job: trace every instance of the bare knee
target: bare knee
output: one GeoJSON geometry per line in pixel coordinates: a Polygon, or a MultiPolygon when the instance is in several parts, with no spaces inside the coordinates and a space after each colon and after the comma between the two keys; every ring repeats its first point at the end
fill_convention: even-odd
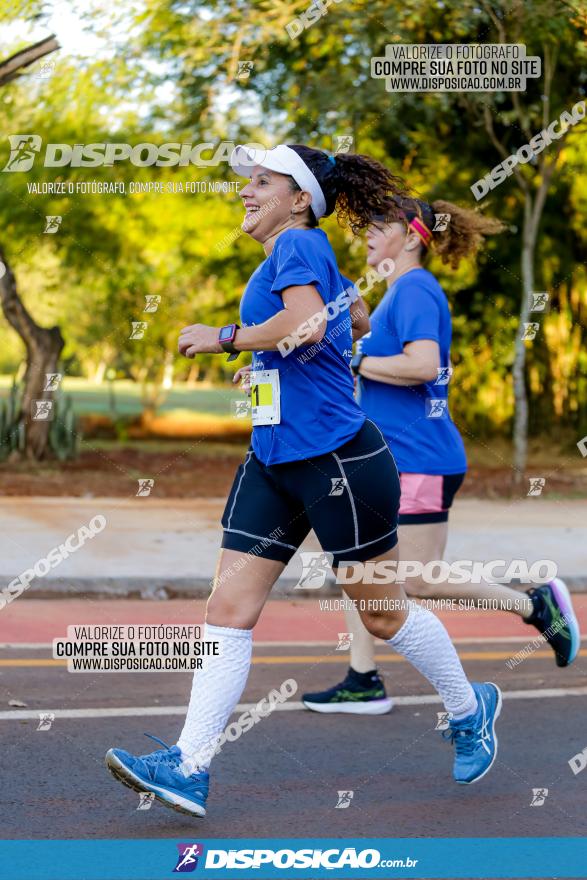
{"type": "Polygon", "coordinates": [[[399,610],[397,611],[370,611],[362,613],[362,619],[365,626],[372,635],[383,640],[387,640],[393,637],[401,627],[406,618],[406,610],[399,610]]]}
{"type": "Polygon", "coordinates": [[[435,598],[438,594],[438,585],[430,584],[426,583],[422,578],[409,578],[404,584],[404,589],[408,596],[421,599],[435,598]]]}
{"type": "Polygon", "coordinates": [[[226,596],[212,594],[208,601],[206,609],[206,622],[212,625],[241,629],[252,629],[255,625],[258,619],[259,614],[256,608],[248,608],[245,602],[237,603],[226,596]]]}

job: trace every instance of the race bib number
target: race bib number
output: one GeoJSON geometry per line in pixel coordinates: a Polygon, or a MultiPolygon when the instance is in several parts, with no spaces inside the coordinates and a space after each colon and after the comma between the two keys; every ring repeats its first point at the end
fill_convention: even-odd
{"type": "Polygon", "coordinates": [[[251,394],[252,422],[253,426],[280,424],[280,396],[279,373],[277,369],[262,371],[251,371],[251,394]]]}

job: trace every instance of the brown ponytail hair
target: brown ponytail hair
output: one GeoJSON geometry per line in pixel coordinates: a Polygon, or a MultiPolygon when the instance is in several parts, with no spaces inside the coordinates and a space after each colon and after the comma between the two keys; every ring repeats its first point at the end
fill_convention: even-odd
{"type": "Polygon", "coordinates": [[[463,258],[475,255],[487,235],[499,233],[506,228],[505,224],[494,218],[486,217],[477,211],[461,207],[444,200],[439,200],[429,203],[417,198],[410,197],[397,200],[402,210],[400,220],[408,231],[416,232],[421,241],[421,256],[425,259],[429,253],[437,253],[444,264],[450,264],[451,268],[456,269],[463,258]]]}
{"type": "Polygon", "coordinates": [[[433,232],[431,252],[438,254],[443,262],[455,270],[463,258],[475,255],[484,242],[486,236],[502,232],[507,227],[500,220],[482,215],[480,212],[458,206],[450,202],[442,200],[436,200],[430,204],[434,215],[443,214],[451,215],[445,230],[433,232]]]}

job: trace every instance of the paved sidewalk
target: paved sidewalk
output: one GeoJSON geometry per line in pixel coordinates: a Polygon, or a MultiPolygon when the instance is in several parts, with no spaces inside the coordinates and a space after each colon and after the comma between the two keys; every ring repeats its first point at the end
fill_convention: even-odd
{"type": "MultiPolygon", "coordinates": [[[[220,541],[220,518],[225,499],[168,500],[149,498],[117,499],[9,498],[0,501],[0,589],[99,513],[107,519],[107,528],[45,576],[33,583],[26,595],[91,594],[153,598],[208,595],[220,541]]],[[[446,560],[526,559],[529,563],[542,558],[552,559],[575,591],[587,591],[587,500],[555,500],[523,497],[519,500],[458,500],[451,514],[451,529],[446,560]]],[[[276,588],[276,594],[289,594],[299,578],[302,566],[297,554],[276,588]]],[[[317,550],[316,538],[311,534],[303,547],[317,550]]],[[[296,597],[303,597],[305,591],[296,591],[296,597]]]]}

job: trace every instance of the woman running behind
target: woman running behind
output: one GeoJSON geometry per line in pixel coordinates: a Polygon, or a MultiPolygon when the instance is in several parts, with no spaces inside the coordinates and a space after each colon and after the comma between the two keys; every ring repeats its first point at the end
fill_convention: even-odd
{"type": "MultiPolygon", "coordinates": [[[[371,316],[371,334],[362,341],[351,367],[360,378],[360,402],[368,417],[379,426],[391,449],[400,472],[401,495],[399,517],[401,559],[424,564],[443,559],[448,533],[448,514],[455,495],[464,480],[467,464],[462,438],[448,411],[448,392],[450,372],[451,319],[446,296],[435,277],[423,265],[432,250],[455,270],[462,258],[475,254],[486,235],[501,231],[501,222],[441,200],[430,204],[414,199],[403,199],[403,218],[389,223],[383,216],[367,228],[368,264],[373,267],[385,259],[394,261],[395,269],[388,278],[389,289],[371,316]],[[433,232],[436,214],[448,219],[445,231],[433,232]]],[[[559,577],[524,593],[506,585],[483,581],[456,586],[448,582],[429,584],[421,575],[406,578],[405,589],[408,595],[422,599],[461,599],[517,614],[546,637],[554,651],[557,665],[563,667],[575,660],[581,640],[568,589],[559,577]]],[[[373,639],[349,601],[345,607],[347,630],[352,633],[350,667],[345,680],[327,690],[303,695],[304,704],[314,711],[381,715],[393,707],[376,667],[373,639]]]]}
{"type": "MultiPolygon", "coordinates": [[[[405,193],[401,183],[379,163],[365,156],[346,154],[332,157],[309,147],[280,145],[266,152],[237,147],[230,160],[236,173],[251,179],[241,191],[246,211],[242,229],[263,246],[266,255],[247,283],[240,308],[242,324],[221,328],[197,324],[182,329],[178,348],[187,358],[203,353],[254,351],[252,382],[253,443],[238,469],[222,518],[223,538],[214,587],[207,606],[204,639],[219,643],[219,655],[207,658],[203,669],[195,674],[185,723],[176,745],[138,757],[118,748],[108,751],[106,765],[117,779],[140,792],[152,792],[163,804],[195,816],[204,816],[209,783],[208,768],[218,740],[246,685],[252,654],[252,632],[273,585],[312,527],[336,570],[341,561],[397,560],[397,520],[400,486],[395,462],[378,428],[365,415],[354,399],[353,377],[349,368],[352,351],[349,306],[333,250],[317,222],[334,211],[356,231],[367,226],[373,212],[394,217],[398,212],[392,196],[405,193]],[[284,357],[279,351],[285,340],[295,342],[296,349],[284,357]],[[302,356],[314,344],[313,357],[302,356]]],[[[498,748],[493,726],[501,708],[501,693],[493,683],[470,684],[443,624],[432,613],[407,600],[401,585],[365,586],[361,582],[347,589],[352,599],[379,599],[381,608],[361,614],[368,632],[383,639],[425,676],[440,695],[460,735],[456,742],[453,774],[458,783],[471,783],[482,777],[493,764],[498,748]]]]}

